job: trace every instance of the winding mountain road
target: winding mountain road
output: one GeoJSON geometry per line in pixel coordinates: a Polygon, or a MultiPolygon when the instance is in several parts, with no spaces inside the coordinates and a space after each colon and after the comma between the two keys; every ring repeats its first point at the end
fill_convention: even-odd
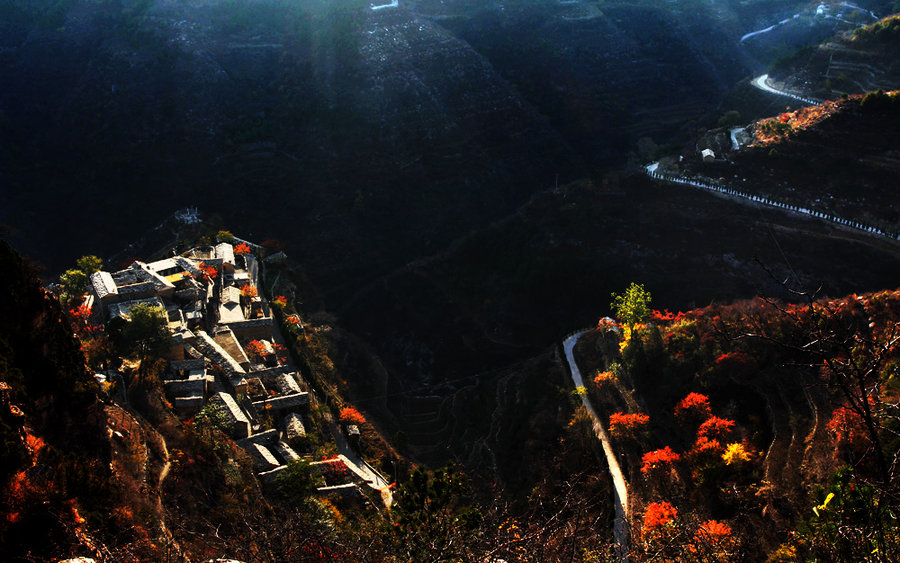
{"type": "Polygon", "coordinates": [[[389,4],[375,5],[370,5],[370,9],[373,11],[376,11],[388,8],[397,7],[399,6],[399,0],[392,0],[389,4]]]}
{"type": "MultiPolygon", "coordinates": [[[[613,481],[615,497],[614,501],[616,514],[614,524],[614,537],[616,544],[616,561],[628,562],[628,521],[629,513],[627,484],[612,447],[610,438],[598,415],[591,404],[588,395],[580,394],[584,407],[593,421],[592,428],[596,436],[601,442],[613,481]]],[[[563,342],[563,346],[573,382],[577,390],[584,387],[584,383],[578,367],[574,357],[574,347],[578,340],[586,331],[581,331],[566,338],[563,342]]]]}
{"type": "Polygon", "coordinates": [[[819,102],[815,100],[795,94],[773,88],[768,84],[769,74],[764,74],[752,80],[752,85],[757,88],[768,93],[788,97],[805,103],[811,105],[817,105],[819,102]]]}
{"type": "Polygon", "coordinates": [[[793,19],[799,18],[799,14],[795,14],[792,18],[786,18],[782,20],[777,23],[763,29],[751,32],[746,34],[740,38],[740,42],[743,42],[748,39],[754,36],[770,32],[777,27],[785,24],[789,22],[793,19]]]}

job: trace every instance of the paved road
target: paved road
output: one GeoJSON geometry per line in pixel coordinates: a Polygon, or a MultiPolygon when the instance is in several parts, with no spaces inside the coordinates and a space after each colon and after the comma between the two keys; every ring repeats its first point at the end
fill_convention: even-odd
{"type": "Polygon", "coordinates": [[[398,7],[399,3],[399,0],[393,0],[390,3],[381,5],[370,5],[370,9],[374,11],[385,9],[385,8],[398,7]]]}
{"type": "Polygon", "coordinates": [[[766,92],[791,98],[805,103],[811,105],[817,105],[819,102],[815,100],[784,91],[775,89],[768,84],[769,74],[763,74],[752,81],[753,86],[766,92]]]}
{"type": "Polygon", "coordinates": [[[828,213],[809,209],[793,204],[772,200],[752,194],[739,191],[717,183],[707,178],[696,178],[658,173],[658,161],[644,167],[649,176],[674,183],[692,186],[731,198],[741,203],[762,204],[800,215],[821,219],[844,228],[862,232],[863,234],[875,236],[893,241],[900,241],[900,233],[887,232],[875,226],[867,225],[857,221],[834,216],[828,213]]]}
{"type": "MultiPolygon", "coordinates": [[[[583,404],[593,422],[592,428],[597,438],[601,441],[614,486],[616,513],[614,525],[614,537],[617,545],[616,556],[618,561],[628,561],[628,517],[629,513],[627,485],[612,447],[611,441],[599,417],[591,404],[587,394],[581,395],[583,404]]],[[[576,388],[585,386],[574,356],[573,349],[578,340],[586,331],[582,331],[567,338],[563,343],[566,358],[568,362],[572,378],[576,388]]]]}
{"type": "Polygon", "coordinates": [[[766,28],[748,33],[741,37],[740,42],[742,42],[751,37],[771,31],[777,27],[786,23],[787,23],[793,19],[798,18],[799,14],[793,16],[793,18],[787,18],[777,23],[766,28]]]}
{"type": "Polygon", "coordinates": [[[740,143],[737,137],[737,133],[744,130],[744,127],[731,128],[729,132],[732,143],[732,149],[736,151],[740,149],[740,143]]]}

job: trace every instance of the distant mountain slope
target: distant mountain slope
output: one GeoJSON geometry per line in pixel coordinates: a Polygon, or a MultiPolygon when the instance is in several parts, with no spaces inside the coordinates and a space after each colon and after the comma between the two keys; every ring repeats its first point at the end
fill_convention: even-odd
{"type": "Polygon", "coordinates": [[[676,309],[742,297],[783,294],[777,280],[799,276],[803,287],[814,288],[822,284],[827,294],[836,295],[858,288],[875,289],[895,285],[900,256],[896,251],[868,245],[818,223],[777,212],[723,200],[694,189],[675,185],[655,185],[647,178],[637,176],[610,183],[606,190],[587,186],[571,186],[540,195],[509,218],[459,241],[449,251],[409,265],[363,289],[341,312],[341,325],[371,343],[391,375],[391,388],[401,392],[426,386],[431,394],[449,396],[472,380],[454,381],[501,368],[536,353],[567,332],[592,323],[609,310],[610,292],[620,291],[632,280],[642,281],[654,295],[656,306],[676,309]],[[775,274],[773,279],[755,262],[757,258],[775,274]]]}
{"type": "Polygon", "coordinates": [[[858,94],[880,89],[889,90],[900,89],[900,64],[897,54],[900,49],[900,16],[894,14],[870,25],[857,28],[851,32],[842,33],[816,46],[810,46],[780,60],[773,67],[770,73],[775,80],[782,82],[788,90],[795,90],[820,99],[834,99],[843,93],[858,94]]]}
{"type": "Polygon", "coordinates": [[[536,191],[586,171],[563,139],[468,45],[406,9],[371,11],[361,4],[347,6],[318,1],[301,5],[288,2],[93,3],[74,0],[60,4],[60,14],[2,13],[11,32],[0,54],[0,111],[4,141],[0,164],[9,187],[3,194],[3,220],[20,230],[20,246],[57,267],[87,245],[104,255],[124,245],[136,227],[148,227],[171,210],[191,203],[287,242],[327,288],[341,280],[370,276],[433,249],[469,230],[516,208],[536,191]],[[71,224],[103,223],[102,232],[86,228],[72,245],[60,234],[71,224]]]}
{"type": "MultiPolygon", "coordinates": [[[[687,173],[718,179],[743,191],[829,213],[839,217],[860,221],[894,232],[900,230],[900,194],[897,187],[900,182],[900,98],[897,94],[872,93],[865,96],[856,96],[798,110],[756,122],[749,127],[755,137],[755,143],[714,162],[702,163],[694,150],[686,154],[683,166],[687,173]]],[[[720,131],[716,135],[724,140],[728,132],[720,131]]]]}
{"type": "Polygon", "coordinates": [[[487,7],[475,17],[437,21],[473,45],[571,140],[593,167],[602,168],[621,162],[638,139],[651,136],[658,143],[666,142],[686,125],[716,107],[726,91],[750,70],[728,34],[735,22],[712,7],[651,3],[606,2],[599,5],[589,2],[546,3],[518,2],[491,9],[487,7]]]}

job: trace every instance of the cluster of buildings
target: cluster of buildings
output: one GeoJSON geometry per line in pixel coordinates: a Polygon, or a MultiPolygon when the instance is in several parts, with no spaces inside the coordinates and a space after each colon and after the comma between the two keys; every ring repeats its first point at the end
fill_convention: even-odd
{"type": "Polygon", "coordinates": [[[101,271],[91,274],[87,305],[106,322],[119,316],[127,322],[135,305],[146,303],[164,310],[172,340],[166,356],[169,362],[164,381],[167,394],[175,408],[182,415],[191,416],[209,403],[217,406],[229,434],[250,453],[262,478],[274,476],[298,455],[291,446],[304,437],[308,423],[310,396],[303,378],[285,365],[285,358],[279,358],[276,331],[269,304],[258,292],[259,263],[246,242],[235,245],[224,242],[213,246],[197,247],[181,255],[149,263],[136,261],[126,268],[115,272],[101,271]]]}

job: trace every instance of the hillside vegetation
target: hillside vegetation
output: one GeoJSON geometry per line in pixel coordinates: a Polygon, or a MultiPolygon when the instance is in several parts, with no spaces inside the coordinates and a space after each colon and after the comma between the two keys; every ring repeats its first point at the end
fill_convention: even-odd
{"type": "MultiPolygon", "coordinates": [[[[398,487],[391,513],[380,513],[369,506],[310,497],[300,466],[274,486],[257,483],[245,453],[220,431],[208,412],[181,424],[172,413],[150,371],[129,372],[128,403],[119,388],[101,386],[91,378],[58,303],[33,281],[22,262],[5,246],[6,290],[19,298],[4,306],[3,357],[3,558],[10,561],[85,555],[108,561],[183,560],[226,556],[248,561],[334,561],[479,560],[491,555],[518,561],[594,560],[612,556],[611,491],[601,454],[557,352],[551,351],[467,386],[450,408],[458,426],[478,445],[468,453],[467,469],[413,470],[398,487]],[[491,437],[479,439],[477,411],[490,415],[491,437]],[[484,469],[491,458],[496,473],[484,469]]],[[[896,542],[896,406],[900,359],[900,290],[794,303],[760,299],[706,307],[682,313],[656,312],[623,334],[608,321],[584,335],[575,351],[578,363],[591,382],[587,390],[608,420],[617,452],[631,482],[632,556],[639,560],[661,551],[671,560],[756,561],[771,555],[850,561],[877,548],[890,561],[900,548],[896,542]]]]}
{"type": "Polygon", "coordinates": [[[900,553],[895,515],[898,509],[897,379],[900,374],[900,290],[794,304],[758,299],[674,314],[656,312],[624,341],[607,322],[582,338],[579,350],[583,372],[594,373],[590,392],[604,410],[632,485],[633,536],[640,559],[662,552],[671,560],[775,560],[861,560],[871,553],[879,553],[877,560],[894,560],[900,553]]]}
{"type": "Polygon", "coordinates": [[[749,127],[755,138],[753,144],[723,160],[702,164],[696,156],[691,157],[684,169],[690,172],[729,183],[742,191],[878,226],[891,233],[900,230],[900,218],[895,187],[900,178],[900,97],[896,92],[875,91],[864,95],[855,95],[788,112],[756,122],[749,127]]]}

